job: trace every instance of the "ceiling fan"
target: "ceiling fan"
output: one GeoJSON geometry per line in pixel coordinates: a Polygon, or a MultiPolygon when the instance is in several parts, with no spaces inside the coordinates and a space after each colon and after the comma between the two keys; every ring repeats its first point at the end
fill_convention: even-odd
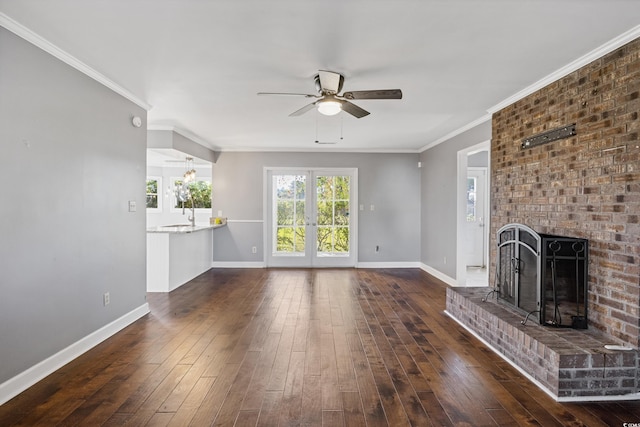
{"type": "Polygon", "coordinates": [[[291,117],[299,116],[317,107],[319,112],[325,115],[333,115],[337,114],[341,111],[345,111],[357,118],[361,118],[370,114],[369,112],[350,102],[350,100],[393,99],[402,99],[402,91],[398,89],[375,90],[353,91],[345,92],[341,95],[339,94],[342,89],[344,81],[344,76],[338,73],[324,70],[320,70],[314,78],[317,94],[289,93],[258,92],[258,95],[280,95],[303,96],[309,98],[317,98],[318,100],[313,102],[290,114],[291,117]]]}

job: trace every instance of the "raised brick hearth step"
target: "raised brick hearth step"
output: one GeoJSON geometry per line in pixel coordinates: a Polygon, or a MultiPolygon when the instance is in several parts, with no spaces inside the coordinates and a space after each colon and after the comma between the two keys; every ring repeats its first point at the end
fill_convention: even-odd
{"type": "Polygon", "coordinates": [[[618,344],[608,340],[592,329],[582,330],[567,328],[556,328],[541,326],[533,320],[522,326],[523,315],[497,302],[494,296],[486,302],[481,302],[490,289],[483,287],[448,288],[446,306],[447,313],[457,320],[496,351],[514,364],[536,381],[538,385],[558,400],[562,401],[583,400],[619,396],[629,398],[640,392],[638,370],[638,350],[615,351],[604,348],[608,344],[618,344]]]}

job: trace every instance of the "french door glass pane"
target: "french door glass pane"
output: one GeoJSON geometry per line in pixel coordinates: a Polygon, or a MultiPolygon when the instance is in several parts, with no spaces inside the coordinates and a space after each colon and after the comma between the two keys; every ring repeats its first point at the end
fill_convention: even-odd
{"type": "Polygon", "coordinates": [[[350,176],[316,176],[316,189],[317,197],[316,201],[317,219],[317,252],[319,256],[342,255],[349,255],[349,202],[350,176]]]}
{"type": "Polygon", "coordinates": [[[295,254],[304,254],[305,252],[305,194],[306,176],[302,175],[275,175],[273,179],[274,200],[276,208],[276,214],[274,217],[274,227],[276,231],[276,235],[274,252],[278,253],[295,254]]]}

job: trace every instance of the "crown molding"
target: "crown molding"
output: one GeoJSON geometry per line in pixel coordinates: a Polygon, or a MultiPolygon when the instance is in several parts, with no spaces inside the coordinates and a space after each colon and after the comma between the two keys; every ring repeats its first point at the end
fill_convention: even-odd
{"type": "Polygon", "coordinates": [[[550,74],[488,109],[487,112],[493,114],[508,106],[537,91],[596,60],[607,54],[640,37],[640,24],[579,58],[550,74]]]}
{"type": "Polygon", "coordinates": [[[369,149],[347,148],[339,148],[334,145],[330,145],[325,148],[315,147],[304,148],[302,147],[230,147],[218,149],[217,151],[224,152],[275,152],[298,153],[305,153],[309,152],[318,153],[348,153],[371,154],[419,154],[420,151],[413,149],[369,149]]]}
{"type": "Polygon", "coordinates": [[[489,114],[487,114],[475,120],[436,140],[431,142],[424,146],[419,150],[420,153],[425,151],[446,141],[460,134],[481,124],[489,120],[493,117],[489,114]]]}
{"type": "Polygon", "coordinates": [[[89,66],[53,44],[42,37],[1,12],[0,13],[0,25],[9,31],[48,53],[91,78],[122,96],[147,111],[151,109],[151,105],[137,97],[132,93],[89,66]]]}
{"type": "Polygon", "coordinates": [[[599,58],[640,37],[640,24],[595,49],[543,78],[491,107],[487,110],[488,114],[426,145],[420,149],[420,152],[425,151],[491,119],[493,114],[527,96],[543,88],[565,76],[581,68],[599,58]]]}

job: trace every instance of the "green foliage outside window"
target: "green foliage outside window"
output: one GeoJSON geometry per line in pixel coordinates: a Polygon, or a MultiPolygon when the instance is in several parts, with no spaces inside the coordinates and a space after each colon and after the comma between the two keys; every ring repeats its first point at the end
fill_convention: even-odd
{"type": "Polygon", "coordinates": [[[155,179],[147,179],[146,184],[146,208],[153,208],[158,209],[158,181],[155,179]]]}
{"type": "MultiPolygon", "coordinates": [[[[316,181],[317,231],[317,251],[326,254],[349,254],[349,220],[350,176],[319,176],[316,181]]],[[[277,232],[276,248],[277,252],[296,253],[304,253],[305,241],[305,225],[308,214],[305,210],[305,176],[286,175],[276,177],[274,184],[276,188],[276,224],[277,232]]]]}
{"type": "MultiPolygon", "coordinates": [[[[212,188],[211,183],[206,181],[196,181],[188,184],[189,191],[191,195],[184,203],[184,207],[190,209],[193,203],[196,209],[205,208],[211,208],[212,204],[212,200],[211,196],[212,188]]],[[[176,180],[175,183],[176,188],[182,187],[182,180],[176,180]]],[[[183,206],[182,202],[176,200],[175,208],[182,208],[183,206]]]]}

